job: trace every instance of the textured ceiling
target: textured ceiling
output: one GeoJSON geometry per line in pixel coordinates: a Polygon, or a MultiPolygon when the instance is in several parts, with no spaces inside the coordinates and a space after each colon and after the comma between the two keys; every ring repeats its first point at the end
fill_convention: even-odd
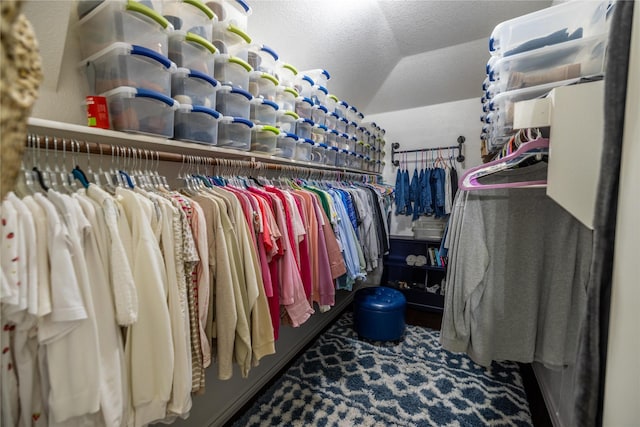
{"type": "Polygon", "coordinates": [[[330,92],[368,114],[399,110],[480,96],[484,67],[488,58],[487,41],[492,29],[500,22],[549,6],[552,1],[542,0],[533,1],[385,0],[251,0],[253,12],[249,19],[248,33],[257,42],[263,43],[276,50],[282,59],[301,70],[319,68],[327,69],[332,77],[327,86],[330,92]]]}

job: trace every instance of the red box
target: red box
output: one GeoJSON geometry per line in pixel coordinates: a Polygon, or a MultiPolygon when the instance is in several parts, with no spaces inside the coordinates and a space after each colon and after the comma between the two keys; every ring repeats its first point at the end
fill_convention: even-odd
{"type": "Polygon", "coordinates": [[[101,96],[86,96],[87,114],[87,123],[89,127],[96,127],[105,129],[109,129],[109,119],[106,98],[101,96]]]}

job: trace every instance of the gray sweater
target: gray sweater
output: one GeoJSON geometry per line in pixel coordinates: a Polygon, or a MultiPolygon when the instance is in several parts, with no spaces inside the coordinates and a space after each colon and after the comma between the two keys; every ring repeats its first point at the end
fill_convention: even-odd
{"type": "MultiPolygon", "coordinates": [[[[450,267],[447,278],[447,288],[441,336],[443,348],[457,352],[466,352],[478,364],[489,365],[492,360],[509,360],[523,362],[537,361],[551,367],[560,367],[575,361],[579,325],[585,305],[587,284],[592,245],[592,233],[545,194],[545,189],[519,188],[468,191],[457,197],[451,224],[450,249],[450,267]]],[[[483,178],[484,183],[497,183],[545,179],[546,163],[539,163],[525,168],[500,172],[483,178]]]]}

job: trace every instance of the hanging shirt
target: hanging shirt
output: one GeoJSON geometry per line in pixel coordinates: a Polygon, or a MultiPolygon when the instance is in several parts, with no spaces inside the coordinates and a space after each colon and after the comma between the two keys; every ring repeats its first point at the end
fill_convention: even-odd
{"type": "MultiPolygon", "coordinates": [[[[560,367],[573,362],[576,354],[579,324],[584,313],[593,233],[547,196],[544,189],[488,189],[461,193],[462,197],[457,198],[450,233],[449,265],[454,267],[447,275],[447,288],[441,341],[446,350],[467,352],[476,363],[488,365],[494,360],[511,360],[527,363],[535,361],[554,367],[560,367]]],[[[536,180],[546,177],[546,165],[540,163],[526,168],[504,171],[485,177],[489,183],[536,180]]]]}
{"type": "Polygon", "coordinates": [[[123,239],[123,234],[125,239],[129,228],[125,214],[121,212],[115,199],[109,194],[97,186],[90,184],[86,191],[86,195],[101,206],[103,214],[109,241],[107,243],[109,264],[108,268],[118,324],[122,326],[127,326],[136,322],[138,313],[138,299],[128,256],[123,239]]]}
{"type": "Polygon", "coordinates": [[[163,240],[163,252],[169,287],[168,300],[168,305],[171,321],[172,334],[174,353],[174,370],[172,390],[170,399],[167,405],[167,416],[166,420],[171,421],[178,417],[184,417],[188,415],[192,405],[191,395],[192,381],[192,362],[190,348],[190,336],[186,282],[184,266],[185,262],[184,241],[182,230],[183,213],[180,207],[176,205],[171,197],[170,193],[161,191],[163,215],[170,222],[164,226],[170,228],[162,233],[171,238],[163,240]]]}
{"type": "Polygon", "coordinates": [[[409,174],[406,168],[403,173],[403,180],[402,178],[403,184],[404,204],[406,208],[405,215],[413,215],[413,208],[411,202],[411,188],[409,174]]]}
{"type": "Polygon", "coordinates": [[[106,224],[99,204],[87,197],[85,191],[82,189],[73,195],[73,199],[78,203],[75,213],[71,211],[72,205],[68,204],[67,209],[75,216],[80,216],[79,207],[88,221],[82,229],[82,245],[90,281],[92,300],[96,302],[94,306],[98,340],[100,369],[97,373],[99,377],[100,397],[100,413],[85,418],[82,422],[98,425],[122,425],[128,396],[124,374],[124,352],[121,332],[117,324],[109,271],[107,240],[106,224]]]}
{"type": "Polygon", "coordinates": [[[451,183],[451,172],[452,168],[448,167],[444,168],[445,174],[444,180],[445,194],[445,205],[444,210],[447,215],[451,213],[452,207],[452,201],[453,199],[451,183]]]}
{"type": "Polygon", "coordinates": [[[248,191],[257,196],[263,207],[264,230],[269,230],[269,237],[265,233],[264,241],[268,262],[269,274],[271,278],[272,287],[271,288],[272,294],[267,296],[269,311],[273,329],[274,340],[278,340],[280,321],[280,303],[281,285],[279,265],[280,265],[280,258],[285,254],[282,245],[282,235],[277,225],[274,210],[274,203],[271,195],[260,189],[251,186],[248,191]]]}
{"type": "Polygon", "coordinates": [[[314,292],[314,300],[321,306],[331,306],[335,305],[335,287],[334,280],[342,275],[346,273],[346,267],[342,258],[335,236],[329,223],[321,208],[316,196],[309,194],[310,201],[317,220],[318,250],[318,286],[316,292],[314,292]],[[331,257],[339,260],[332,266],[331,257]]]}
{"type": "Polygon", "coordinates": [[[154,207],[152,203],[131,191],[118,187],[115,193],[122,204],[130,226],[133,244],[132,272],[140,301],[138,321],[128,328],[125,349],[127,369],[131,377],[131,401],[134,414],[134,425],[138,427],[164,418],[166,414],[166,406],[170,398],[173,379],[174,354],[172,346],[171,325],[167,302],[167,288],[163,258],[151,225],[154,220],[154,207]],[[152,350],[154,357],[149,357],[152,350]],[[164,351],[154,351],[160,348],[164,351]]]}
{"type": "Polygon", "coordinates": [[[75,202],[68,196],[50,190],[47,194],[49,201],[53,204],[68,229],[69,248],[77,281],[87,317],[79,326],[62,338],[47,343],[47,352],[48,372],[50,389],[48,398],[50,415],[50,423],[61,423],[72,418],[93,414],[99,410],[101,397],[100,382],[102,368],[99,361],[99,340],[92,292],[90,286],[90,278],[82,242],[84,231],[91,226],[75,202]],[[68,375],[72,370],[75,375],[68,375]]]}
{"type": "MultiPolygon", "coordinates": [[[[196,268],[197,283],[196,294],[196,299],[198,314],[199,344],[201,348],[203,369],[209,366],[211,362],[211,352],[210,345],[205,332],[205,326],[208,315],[211,283],[210,282],[209,253],[208,233],[207,230],[208,226],[201,208],[197,202],[192,203],[193,210],[192,229],[193,235],[198,249],[198,253],[200,261],[196,268]]],[[[201,376],[200,390],[204,388],[204,375],[201,376]]]]}
{"type": "Polygon", "coordinates": [[[425,169],[423,179],[421,183],[422,197],[422,201],[423,213],[428,216],[433,215],[434,209],[433,204],[433,196],[431,188],[431,176],[434,169],[425,169]]]}
{"type": "Polygon", "coordinates": [[[38,385],[37,364],[36,316],[38,312],[38,290],[39,282],[36,257],[38,253],[38,246],[35,222],[28,206],[9,191],[2,205],[2,270],[3,276],[6,272],[12,283],[7,285],[16,287],[3,295],[16,295],[15,301],[18,305],[10,305],[4,301],[1,308],[0,319],[3,326],[0,332],[0,341],[3,351],[0,358],[2,401],[2,422],[17,425],[29,425],[34,409],[43,407],[40,390],[34,387],[38,385]]]}
{"type": "Polygon", "coordinates": [[[294,198],[295,208],[299,213],[301,217],[301,222],[304,227],[302,230],[301,239],[299,236],[298,251],[300,255],[299,264],[299,269],[305,293],[307,299],[311,304],[312,298],[312,282],[311,263],[309,251],[308,230],[308,223],[306,219],[307,214],[300,195],[288,193],[294,198]]]}
{"type": "Polygon", "coordinates": [[[197,278],[196,269],[200,261],[196,244],[192,230],[193,214],[192,201],[178,193],[172,193],[171,197],[179,206],[182,212],[183,240],[184,246],[183,251],[185,255],[185,263],[184,267],[189,325],[191,358],[192,386],[192,392],[198,392],[204,383],[203,360],[202,348],[200,344],[200,339],[198,313],[196,296],[197,288],[197,278]]]}
{"type": "Polygon", "coordinates": [[[157,194],[136,190],[149,199],[158,203],[160,210],[160,247],[164,261],[165,274],[167,279],[167,302],[171,325],[172,346],[174,353],[174,363],[171,396],[167,406],[167,416],[164,421],[174,421],[178,416],[187,416],[192,404],[191,397],[192,377],[189,338],[186,327],[187,319],[183,313],[184,298],[179,295],[180,289],[179,280],[184,280],[184,270],[180,278],[178,274],[176,261],[178,249],[182,251],[182,247],[177,245],[181,238],[176,238],[176,232],[181,235],[179,227],[180,214],[177,208],[169,201],[157,194]]]}
{"type": "Polygon", "coordinates": [[[287,209],[286,204],[278,195],[279,190],[268,186],[264,188],[272,194],[278,226],[283,236],[282,242],[283,246],[283,256],[280,260],[279,270],[281,285],[281,304],[284,305],[293,327],[297,327],[304,323],[314,312],[306,298],[301,278],[293,254],[290,242],[292,241],[291,237],[286,235],[293,232],[285,217],[287,209]]]}
{"type": "Polygon", "coordinates": [[[200,204],[207,219],[208,229],[212,234],[209,243],[215,247],[208,252],[212,258],[210,264],[214,266],[215,270],[212,275],[214,282],[212,289],[213,298],[215,302],[207,322],[208,335],[215,338],[215,343],[218,375],[218,379],[225,380],[231,378],[233,371],[233,364],[234,344],[238,318],[236,296],[239,297],[239,291],[234,290],[238,280],[233,278],[237,273],[232,267],[226,235],[231,233],[229,221],[223,222],[220,204],[210,195],[203,193],[191,197],[200,204]]]}
{"type": "Polygon", "coordinates": [[[397,215],[404,215],[405,211],[405,206],[404,202],[405,200],[404,196],[403,177],[403,173],[401,168],[398,168],[396,176],[395,185],[395,190],[394,192],[396,208],[395,213],[397,215]]]}
{"type": "Polygon", "coordinates": [[[412,219],[416,220],[422,212],[421,196],[419,179],[417,169],[414,170],[410,185],[410,201],[414,201],[413,214],[412,219]]]}

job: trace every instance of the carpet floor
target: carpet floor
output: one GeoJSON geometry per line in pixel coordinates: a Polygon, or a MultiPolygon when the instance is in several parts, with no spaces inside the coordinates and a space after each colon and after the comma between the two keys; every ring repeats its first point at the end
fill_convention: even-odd
{"type": "Polygon", "coordinates": [[[474,426],[532,426],[531,417],[518,365],[514,363],[494,363],[489,369],[477,365],[465,355],[451,353],[442,349],[438,341],[439,332],[426,328],[408,325],[404,336],[399,344],[359,340],[354,330],[351,312],[346,312],[302,354],[280,378],[260,396],[233,425],[238,426],[474,426]]]}

